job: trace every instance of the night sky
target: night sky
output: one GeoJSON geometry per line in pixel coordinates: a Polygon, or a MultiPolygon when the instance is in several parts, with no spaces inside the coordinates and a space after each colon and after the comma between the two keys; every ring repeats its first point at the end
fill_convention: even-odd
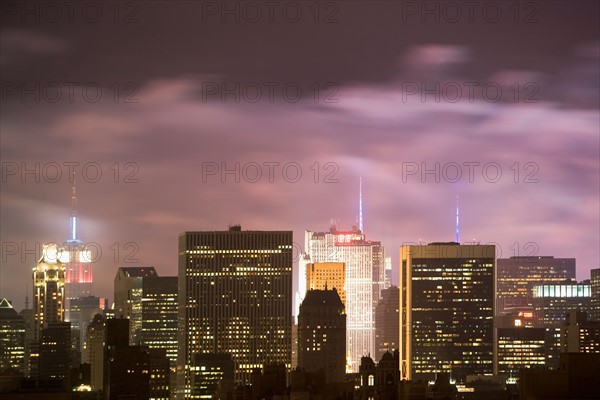
{"type": "Polygon", "coordinates": [[[80,239],[99,247],[103,254],[96,256],[94,294],[113,300],[113,279],[119,266],[155,266],[160,275],[177,275],[178,233],[193,230],[223,230],[236,223],[249,230],[293,230],[297,249],[303,246],[303,230],[326,231],[334,218],[344,230],[358,223],[359,176],[363,180],[364,231],[370,240],[381,240],[393,262],[396,281],[399,247],[404,243],[454,240],[456,196],[460,197],[461,242],[497,243],[499,256],[542,255],[577,258],[577,279],[589,279],[589,269],[599,267],[600,227],[599,4],[593,1],[481,2],[471,11],[459,1],[453,10],[443,2],[400,1],[282,2],[270,9],[264,3],[180,1],[86,2],[71,11],[64,1],[51,10],[40,2],[28,2],[29,14],[19,2],[2,1],[1,18],[1,243],[0,297],[12,299],[19,310],[32,287],[31,270],[39,256],[26,252],[41,243],[68,239],[72,192],[67,163],[76,163],[80,239]],[[240,163],[240,182],[233,175],[207,174],[214,167],[232,169],[240,163]],[[439,162],[439,183],[434,174],[420,175],[423,167],[432,170],[439,162]],[[41,172],[21,176],[22,168],[34,169],[37,162],[41,172]]]}

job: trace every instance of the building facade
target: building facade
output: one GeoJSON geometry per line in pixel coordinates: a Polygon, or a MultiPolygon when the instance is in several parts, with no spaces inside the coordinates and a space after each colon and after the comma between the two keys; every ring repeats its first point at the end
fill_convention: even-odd
{"type": "Polygon", "coordinates": [[[283,364],[289,369],[291,365],[292,285],[292,231],[242,231],[240,226],[231,226],[228,231],[186,232],[179,236],[179,342],[177,374],[178,385],[177,394],[179,398],[198,398],[200,394],[192,392],[191,375],[196,355],[203,353],[229,353],[236,364],[235,379],[238,384],[248,383],[253,370],[269,364],[283,364]]]}
{"type": "Polygon", "coordinates": [[[402,379],[433,379],[437,373],[448,373],[458,381],[464,381],[467,375],[493,374],[493,338],[495,245],[462,245],[451,243],[432,243],[428,245],[402,246],[400,254],[400,367],[402,379]]]}
{"type": "Polygon", "coordinates": [[[178,304],[177,300],[178,292],[178,277],[149,277],[143,279],[142,286],[141,313],[142,315],[140,343],[145,346],[152,349],[166,349],[166,354],[170,361],[171,368],[175,371],[177,360],[178,304]]]}
{"type": "Polygon", "coordinates": [[[378,360],[388,351],[392,352],[399,348],[399,288],[396,286],[392,286],[381,291],[381,299],[378,304],[375,311],[375,328],[376,350],[375,356],[378,360]]]}
{"type": "Polygon", "coordinates": [[[590,321],[585,312],[572,311],[567,313],[566,319],[561,328],[560,338],[561,342],[560,347],[562,353],[571,353],[575,352],[580,353],[600,353],[600,321],[590,321]]]}
{"type": "Polygon", "coordinates": [[[576,282],[562,283],[564,284],[534,286],[533,293],[534,312],[536,313],[538,326],[543,327],[559,327],[566,319],[567,312],[576,311],[585,312],[589,315],[592,311],[591,300],[591,286],[588,284],[577,284],[576,282]]]}
{"type": "Polygon", "coordinates": [[[568,279],[575,279],[576,267],[576,260],[573,258],[555,258],[551,256],[527,257],[518,256],[507,258],[497,258],[497,314],[500,315],[510,308],[514,307],[533,306],[533,287],[537,285],[554,284],[558,284],[568,279]]]}
{"type": "Polygon", "coordinates": [[[70,369],[72,364],[71,339],[71,330],[70,323],[66,322],[53,322],[48,324],[41,330],[41,335],[39,351],[39,375],[41,379],[62,379],[64,387],[68,388],[68,384],[70,380],[70,369]]]}
{"type": "Polygon", "coordinates": [[[520,368],[542,367],[546,365],[546,358],[547,352],[546,345],[547,333],[545,328],[522,327],[502,328],[498,328],[497,333],[496,355],[497,363],[495,373],[518,379],[520,368]]]}
{"type": "Polygon", "coordinates": [[[8,368],[16,369],[25,375],[27,371],[25,353],[26,347],[26,322],[24,318],[15,311],[11,303],[5,298],[0,299],[0,372],[8,368]]]}
{"type": "Polygon", "coordinates": [[[345,264],[340,262],[320,262],[316,263],[308,263],[306,266],[306,274],[307,290],[323,290],[335,288],[345,308],[346,305],[346,298],[345,281],[346,277],[345,264]]]}
{"type": "Polygon", "coordinates": [[[85,363],[90,364],[90,377],[92,390],[98,391],[103,389],[104,357],[104,345],[106,333],[105,322],[105,318],[101,315],[97,314],[92,321],[87,327],[84,357],[85,363]]]}
{"type": "Polygon", "coordinates": [[[118,269],[114,281],[114,309],[115,315],[119,318],[128,318],[130,321],[130,334],[129,343],[133,345],[137,345],[141,343],[142,321],[142,313],[143,283],[145,278],[157,277],[158,275],[154,267],[149,266],[147,267],[122,267],[118,269]]]}

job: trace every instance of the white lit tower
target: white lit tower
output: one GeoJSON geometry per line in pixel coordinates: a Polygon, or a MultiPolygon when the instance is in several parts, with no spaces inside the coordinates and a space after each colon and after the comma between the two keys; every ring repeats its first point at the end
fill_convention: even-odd
{"type": "Polygon", "coordinates": [[[348,355],[349,371],[358,372],[361,356],[375,354],[375,337],[374,333],[375,325],[374,310],[380,298],[380,294],[385,285],[384,250],[381,242],[368,240],[362,230],[363,225],[362,216],[362,181],[359,197],[359,212],[358,225],[347,231],[338,230],[336,225],[331,225],[329,232],[321,232],[305,231],[305,253],[310,263],[319,262],[342,262],[346,264],[346,298],[347,336],[346,351],[348,355]]]}

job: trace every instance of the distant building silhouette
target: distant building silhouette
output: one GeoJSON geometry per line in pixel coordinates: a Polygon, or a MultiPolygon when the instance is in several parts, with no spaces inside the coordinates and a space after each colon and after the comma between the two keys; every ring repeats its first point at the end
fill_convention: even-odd
{"type": "Polygon", "coordinates": [[[130,321],[130,335],[129,342],[133,345],[139,345],[141,341],[142,321],[142,307],[143,289],[142,287],[144,279],[158,276],[155,267],[122,267],[118,269],[114,281],[114,311],[117,318],[128,318],[130,321]]]}
{"type": "Polygon", "coordinates": [[[346,317],[343,304],[335,288],[330,290],[308,290],[300,308],[300,313],[298,319],[298,367],[308,372],[321,372],[325,377],[324,383],[342,382],[345,376],[346,352],[346,317]]]}
{"type": "Polygon", "coordinates": [[[25,375],[27,371],[25,354],[26,346],[26,322],[24,318],[15,311],[11,304],[5,297],[0,300],[0,372],[12,367],[25,375]]]}
{"type": "Polygon", "coordinates": [[[375,318],[376,358],[380,358],[388,351],[393,351],[399,348],[399,289],[395,285],[381,291],[381,299],[378,304],[375,311],[375,318]]]}
{"type": "Polygon", "coordinates": [[[40,378],[45,380],[52,379],[62,379],[65,388],[69,388],[70,379],[70,371],[72,363],[71,354],[71,327],[69,322],[53,322],[48,324],[42,329],[40,342],[39,365],[39,374],[40,378]]]}

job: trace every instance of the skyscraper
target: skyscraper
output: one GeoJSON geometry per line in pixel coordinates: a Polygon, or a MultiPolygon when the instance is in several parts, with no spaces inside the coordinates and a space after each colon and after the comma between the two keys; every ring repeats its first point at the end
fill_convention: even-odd
{"type": "Polygon", "coordinates": [[[502,374],[517,379],[521,368],[542,367],[546,364],[546,353],[547,355],[546,343],[547,333],[545,329],[520,326],[516,327],[499,327],[497,331],[496,358],[496,368],[497,374],[502,374]]]}
{"type": "Polygon", "coordinates": [[[70,299],[70,318],[73,349],[80,354],[80,358],[83,362],[85,360],[84,351],[85,342],[87,334],[87,327],[88,325],[96,314],[102,314],[104,309],[108,308],[107,303],[108,303],[107,299],[94,296],[86,296],[77,298],[70,299]]]}
{"type": "Polygon", "coordinates": [[[65,386],[68,384],[70,376],[71,360],[71,330],[70,323],[66,322],[50,322],[45,325],[41,332],[39,363],[39,374],[41,379],[62,379],[65,386]]]}
{"type": "Polygon", "coordinates": [[[497,315],[500,315],[512,307],[533,306],[533,287],[537,285],[552,284],[557,284],[569,279],[575,279],[576,265],[576,260],[573,258],[555,258],[551,256],[528,257],[518,256],[520,257],[500,258],[497,259],[497,315]]]}
{"type": "Polygon", "coordinates": [[[130,334],[129,343],[133,345],[140,345],[142,325],[142,311],[143,283],[144,279],[158,276],[155,267],[123,267],[119,268],[115,276],[114,283],[114,303],[115,315],[119,318],[128,318],[130,321],[130,334]]]}
{"type": "Polygon", "coordinates": [[[166,350],[166,354],[170,361],[171,368],[175,369],[177,361],[177,352],[178,346],[177,342],[178,306],[178,277],[174,276],[158,277],[160,276],[143,277],[142,286],[142,309],[141,344],[150,348],[161,348],[166,350]]]}
{"type": "Polygon", "coordinates": [[[399,288],[394,285],[381,291],[381,299],[376,307],[375,316],[375,335],[376,353],[374,353],[376,359],[379,359],[388,351],[392,352],[398,348],[399,344],[399,288]]]}
{"type": "Polygon", "coordinates": [[[76,299],[83,297],[91,296],[91,292],[93,280],[92,259],[91,251],[86,246],[79,238],[77,234],[78,224],[77,214],[78,212],[77,195],[75,181],[75,175],[73,175],[73,183],[71,196],[72,208],[70,220],[69,238],[64,242],[63,246],[59,251],[59,258],[65,269],[65,309],[66,313],[65,318],[66,321],[71,321],[71,308],[70,303],[72,299],[76,299]]]}
{"type": "Polygon", "coordinates": [[[27,370],[26,365],[25,351],[26,347],[26,320],[16,312],[9,301],[5,298],[0,299],[0,372],[8,368],[14,368],[25,374],[27,370]]]}
{"type": "Polygon", "coordinates": [[[248,383],[253,370],[269,364],[285,364],[289,369],[291,362],[292,285],[292,231],[242,231],[240,226],[231,226],[228,231],[186,232],[179,236],[179,308],[178,397],[195,398],[200,395],[192,392],[191,373],[197,353],[229,353],[236,364],[235,378],[237,383],[248,383]]]}
{"type": "Polygon", "coordinates": [[[98,391],[103,389],[104,358],[104,344],[106,333],[105,324],[105,320],[103,316],[97,313],[94,317],[91,323],[87,326],[87,330],[85,350],[85,362],[90,364],[91,376],[91,384],[92,390],[98,391]]]}
{"type": "Polygon", "coordinates": [[[576,311],[590,313],[592,309],[591,304],[591,286],[588,284],[579,284],[574,281],[569,281],[561,284],[553,285],[544,285],[534,286],[533,291],[533,304],[537,322],[539,327],[559,327],[566,319],[567,312],[576,311]]]}
{"type": "Polygon", "coordinates": [[[306,274],[307,290],[315,290],[336,289],[341,300],[345,308],[346,304],[346,298],[345,281],[346,275],[345,268],[345,264],[340,262],[320,262],[316,263],[308,263],[306,266],[306,274]]]}
{"type": "Polygon", "coordinates": [[[586,353],[600,353],[600,322],[588,320],[586,312],[572,311],[567,313],[566,319],[561,328],[560,341],[561,353],[581,352],[586,353]]]}
{"type": "Polygon", "coordinates": [[[35,340],[41,339],[41,330],[49,323],[55,323],[64,321],[65,304],[64,301],[65,269],[58,257],[59,251],[57,244],[45,244],[43,247],[43,254],[33,271],[34,295],[34,307],[36,322],[36,333],[35,340]]]}
{"type": "Polygon", "coordinates": [[[333,225],[328,232],[305,231],[305,252],[311,263],[326,262],[337,262],[344,263],[346,267],[346,291],[347,343],[346,348],[349,364],[352,371],[358,372],[361,356],[375,353],[374,329],[375,331],[374,311],[380,297],[380,291],[385,286],[384,267],[384,252],[381,242],[367,240],[364,234],[356,226],[350,231],[339,231],[333,225]]]}
{"type": "Polygon", "coordinates": [[[454,242],[424,245],[407,245],[400,248],[400,366],[402,379],[433,379],[436,373],[448,373],[459,381],[464,381],[467,375],[493,374],[493,330],[495,245],[460,245],[454,242]]]}
{"type": "Polygon", "coordinates": [[[338,383],[343,381],[345,374],[345,367],[346,359],[345,355],[346,343],[346,316],[344,312],[344,307],[336,290],[332,289],[329,290],[309,290],[306,295],[300,307],[300,312],[298,322],[298,367],[308,372],[321,372],[325,377],[325,383],[338,383]]]}

